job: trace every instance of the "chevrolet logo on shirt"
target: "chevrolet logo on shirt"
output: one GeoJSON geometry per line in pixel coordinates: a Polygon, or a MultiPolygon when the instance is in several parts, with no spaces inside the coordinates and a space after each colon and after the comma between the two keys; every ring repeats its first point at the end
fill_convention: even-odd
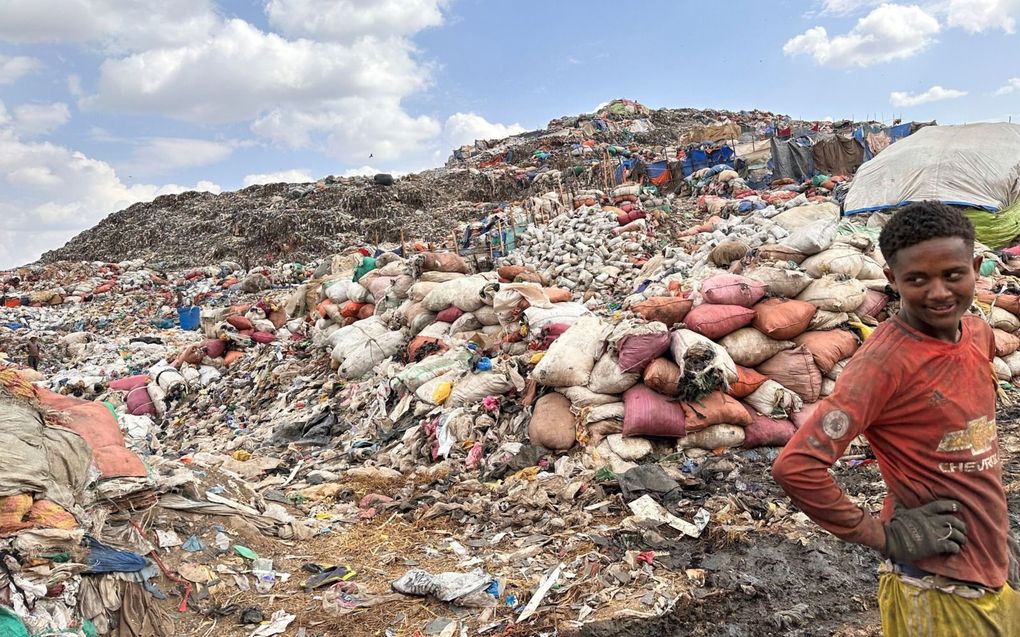
{"type": "Polygon", "coordinates": [[[956,452],[970,450],[972,456],[977,456],[983,454],[990,450],[997,438],[996,423],[994,419],[989,420],[986,416],[968,422],[966,429],[947,433],[943,438],[937,450],[941,452],[956,452]]]}

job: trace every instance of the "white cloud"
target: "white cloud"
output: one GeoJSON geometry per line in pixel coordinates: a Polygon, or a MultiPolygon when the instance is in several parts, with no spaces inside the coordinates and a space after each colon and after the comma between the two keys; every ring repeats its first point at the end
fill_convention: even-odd
{"type": "Polygon", "coordinates": [[[1016,78],[1011,78],[1001,87],[994,93],[998,96],[1008,94],[1016,91],[1020,91],[1020,77],[1014,77],[1016,78]]]}
{"type": "Polygon", "coordinates": [[[210,182],[200,182],[193,186],[145,184],[126,185],[110,165],[67,147],[47,142],[28,141],[20,137],[13,120],[2,115],[7,111],[0,102],[0,190],[5,194],[0,200],[0,268],[18,265],[37,259],[44,250],[55,248],[75,234],[94,225],[108,214],[136,202],[150,200],[159,195],[197,189],[220,192],[219,186],[210,182]]]}
{"type": "Polygon", "coordinates": [[[882,4],[884,0],[824,0],[822,13],[834,15],[847,15],[882,4]]]}
{"type": "Polygon", "coordinates": [[[409,115],[401,105],[402,99],[428,86],[431,67],[414,60],[412,43],[407,38],[366,35],[351,43],[288,40],[274,33],[266,33],[241,20],[229,20],[208,37],[186,46],[149,50],[103,62],[95,92],[81,101],[81,107],[117,112],[156,114],[205,124],[251,122],[251,129],[257,134],[292,148],[317,148],[350,163],[366,160],[371,153],[382,162],[420,151],[422,145],[440,133],[441,125],[430,117],[409,115]]]}
{"type": "Polygon", "coordinates": [[[859,20],[848,33],[831,37],[824,27],[818,26],[810,29],[786,42],[782,50],[786,56],[810,55],[818,65],[838,67],[867,66],[912,57],[929,46],[940,29],[938,20],[917,5],[883,4],[859,20]]]}
{"type": "Polygon", "coordinates": [[[258,184],[289,183],[307,183],[316,181],[306,169],[292,169],[268,173],[250,174],[243,177],[243,186],[246,187],[258,184]]]}
{"type": "Polygon", "coordinates": [[[332,41],[348,42],[365,35],[386,36],[410,35],[429,27],[440,26],[443,22],[443,8],[448,4],[448,0],[376,0],[372,3],[359,0],[270,0],[266,5],[266,13],[271,25],[287,36],[332,41]]]}
{"type": "Polygon", "coordinates": [[[144,175],[164,174],[180,168],[204,166],[218,163],[231,155],[237,145],[233,142],[227,142],[187,138],[149,138],[137,147],[132,154],[130,166],[133,173],[144,175]]]}
{"type": "Polygon", "coordinates": [[[25,56],[9,56],[0,54],[0,85],[13,83],[25,75],[43,67],[42,63],[38,59],[25,56]]]}
{"type": "Polygon", "coordinates": [[[120,0],[5,0],[0,6],[0,39],[15,42],[71,43],[96,45],[109,52],[133,51],[179,45],[204,37],[220,20],[209,0],[134,0],[127,2],[120,0]]]}
{"type": "Polygon", "coordinates": [[[71,117],[68,105],[64,103],[58,102],[47,104],[22,104],[14,109],[14,125],[21,134],[28,135],[47,134],[67,123],[71,117]]]}
{"type": "Polygon", "coordinates": [[[402,109],[398,101],[383,97],[352,97],[339,100],[324,102],[317,108],[279,107],[253,121],[252,129],[255,133],[292,148],[317,147],[349,164],[373,158],[378,161],[406,160],[409,156],[421,154],[428,143],[433,142],[441,130],[440,124],[432,118],[425,116],[412,117],[402,109]]]}
{"type": "Polygon", "coordinates": [[[372,176],[384,172],[369,165],[362,165],[361,167],[346,170],[339,176],[345,177],[372,176]]]}
{"type": "Polygon", "coordinates": [[[423,88],[427,80],[419,66],[411,59],[409,43],[394,39],[386,41],[368,38],[354,46],[305,40],[289,41],[273,33],[265,33],[242,20],[230,20],[214,36],[183,47],[154,49],[118,59],[108,59],[101,66],[97,93],[84,100],[84,105],[113,111],[158,114],[200,123],[224,123],[246,121],[276,107],[291,107],[360,95],[398,98],[423,88]]]}
{"type": "Polygon", "coordinates": [[[969,33],[978,33],[990,30],[1000,29],[1006,33],[1013,34],[1016,28],[1016,18],[1020,11],[1020,0],[949,0],[946,19],[949,26],[961,28],[969,33]]]}
{"type": "Polygon", "coordinates": [[[507,125],[489,122],[483,117],[472,112],[465,113],[459,112],[448,117],[444,126],[444,134],[447,141],[453,148],[472,143],[476,140],[485,140],[501,138],[525,132],[527,130],[518,123],[507,125]]]}
{"type": "Polygon", "coordinates": [[[936,85],[921,93],[913,94],[907,92],[895,91],[890,94],[890,102],[893,106],[904,107],[915,106],[932,102],[959,98],[967,95],[967,92],[954,89],[947,89],[936,85]]]}

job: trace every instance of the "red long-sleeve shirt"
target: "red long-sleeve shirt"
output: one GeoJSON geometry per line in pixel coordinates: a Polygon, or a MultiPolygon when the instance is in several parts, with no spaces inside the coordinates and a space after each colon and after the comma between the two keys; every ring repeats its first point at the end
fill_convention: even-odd
{"type": "Polygon", "coordinates": [[[879,326],[842,372],[834,390],[785,448],[773,466],[774,477],[803,512],[825,529],[845,540],[881,549],[885,544],[883,523],[892,517],[894,501],[909,509],[940,499],[955,499],[964,505],[960,515],[967,525],[968,542],[958,555],[938,555],[918,561],[915,566],[932,573],[998,588],[1006,582],[1008,562],[1007,547],[1008,522],[995,420],[996,381],[989,364],[995,353],[991,328],[977,317],[964,317],[958,343],[948,343],[921,334],[896,317],[879,326]],[[859,433],[864,435],[871,445],[888,489],[879,520],[852,503],[827,471],[859,433]]]}

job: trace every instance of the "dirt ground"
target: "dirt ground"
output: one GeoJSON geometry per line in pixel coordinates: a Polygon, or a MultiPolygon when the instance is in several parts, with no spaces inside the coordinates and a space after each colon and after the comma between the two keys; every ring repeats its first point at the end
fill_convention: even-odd
{"type": "MultiPolygon", "coordinates": [[[[511,622],[519,610],[497,608],[486,617],[487,635],[573,635],[599,637],[656,636],[770,637],[879,637],[881,632],[876,599],[878,558],[871,550],[839,541],[775,505],[786,501],[780,489],[768,477],[769,460],[765,457],[741,466],[739,476],[708,473],[701,497],[728,496],[742,515],[714,522],[700,539],[678,541],[656,565],[656,575],[671,583],[679,593],[670,611],[652,619],[630,619],[642,606],[636,601],[645,591],[638,585],[596,610],[582,628],[576,628],[576,606],[570,596],[550,593],[533,621],[518,627],[511,622]]],[[[295,574],[266,595],[227,586],[203,599],[193,599],[188,613],[178,614],[179,592],[167,585],[170,598],[165,604],[175,620],[178,635],[245,637],[256,627],[238,623],[242,610],[257,606],[266,616],[282,608],[298,616],[285,634],[324,637],[356,635],[414,636],[430,634],[422,628],[438,618],[460,618],[470,626],[468,634],[479,634],[478,609],[460,610],[436,601],[406,597],[337,618],[324,613],[320,596],[302,590],[302,563],[352,563],[359,573],[355,581],[373,594],[389,594],[389,584],[411,565],[433,571],[459,570],[455,556],[434,550],[446,539],[457,536],[457,525],[443,516],[416,523],[396,516],[350,526],[347,532],[319,536],[307,542],[282,542],[243,528],[230,529],[260,554],[277,556],[277,569],[295,574]]],[[[1020,410],[1019,406],[1000,409],[1000,441],[1013,530],[1020,528],[1020,410]]],[[[833,469],[837,480],[855,501],[877,512],[885,491],[876,464],[862,455],[833,469]]],[[[589,529],[578,532],[568,545],[571,553],[597,552],[608,562],[619,561],[626,550],[643,549],[640,537],[621,534],[602,536],[589,529]]],[[[213,523],[207,518],[183,516],[175,525],[182,535],[213,523]]],[[[527,580],[509,581],[508,588],[526,602],[531,590],[527,580]]]]}

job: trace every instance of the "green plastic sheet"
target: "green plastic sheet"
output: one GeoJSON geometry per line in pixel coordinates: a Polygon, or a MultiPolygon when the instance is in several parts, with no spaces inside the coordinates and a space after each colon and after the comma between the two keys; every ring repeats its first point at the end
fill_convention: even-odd
{"type": "Polygon", "coordinates": [[[981,209],[965,209],[964,213],[971,220],[975,227],[977,240],[992,249],[997,250],[1009,246],[1016,237],[1020,236],[1020,199],[1011,206],[996,213],[989,212],[981,209]]]}
{"type": "Polygon", "coordinates": [[[16,615],[5,607],[0,606],[0,634],[4,637],[29,637],[29,633],[24,625],[16,615]]]}

